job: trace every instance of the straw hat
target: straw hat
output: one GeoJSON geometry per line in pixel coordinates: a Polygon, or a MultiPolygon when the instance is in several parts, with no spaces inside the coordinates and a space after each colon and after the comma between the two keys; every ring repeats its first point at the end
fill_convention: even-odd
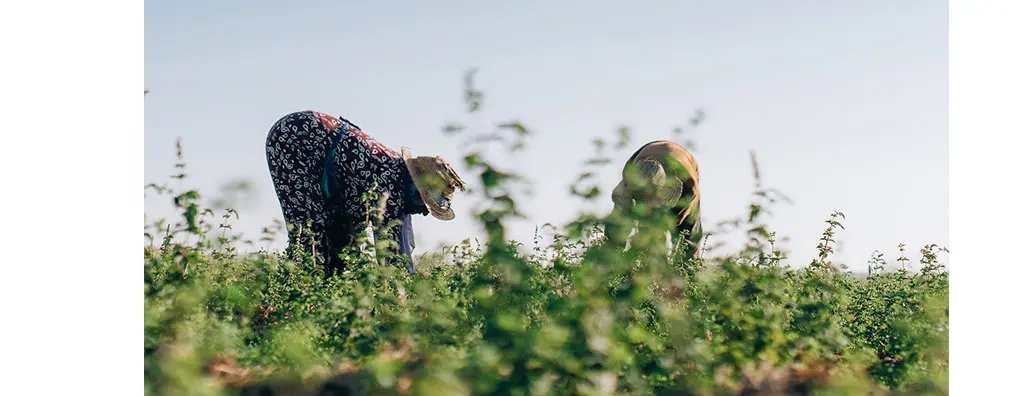
{"type": "Polygon", "coordinates": [[[681,197],[684,187],[684,183],[678,177],[666,175],[665,169],[658,160],[648,159],[641,162],[639,166],[639,172],[644,185],[642,188],[653,193],[647,199],[648,203],[656,207],[666,207],[674,205],[681,197]]]}
{"type": "Polygon", "coordinates": [[[456,188],[462,191],[466,188],[465,184],[451,166],[440,157],[424,156],[413,157],[407,148],[402,147],[402,158],[419,193],[430,214],[438,219],[446,221],[454,219],[455,214],[451,207],[452,196],[456,188]]]}

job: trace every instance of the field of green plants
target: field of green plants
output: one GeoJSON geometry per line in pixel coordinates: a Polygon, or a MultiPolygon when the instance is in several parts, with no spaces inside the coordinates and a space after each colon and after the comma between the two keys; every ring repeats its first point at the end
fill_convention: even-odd
{"type": "MultiPolygon", "coordinates": [[[[538,395],[555,394],[947,394],[948,275],[941,261],[945,249],[934,245],[921,247],[919,263],[900,257],[890,264],[879,254],[872,259],[869,276],[855,276],[831,261],[832,250],[843,229],[840,211],[823,221],[818,257],[812,263],[790,263],[775,245],[775,234],[764,218],[780,195],[756,184],[748,211],[725,225],[747,237],[746,245],[734,252],[715,252],[714,257],[694,258],[682,248],[671,250],[656,236],[637,234],[626,252],[605,243],[600,227],[607,222],[638,221],[650,230],[664,229],[665,220],[640,207],[623,220],[588,214],[561,228],[551,244],[530,247],[505,238],[506,223],[518,215],[515,185],[524,179],[500,168],[472,147],[503,145],[513,152],[526,142],[531,132],[519,122],[508,122],[487,133],[473,133],[453,122],[444,133],[473,141],[462,162],[484,204],[471,213],[487,232],[484,241],[467,241],[420,258],[413,274],[381,260],[391,241],[376,241],[376,257],[354,248],[346,254],[347,271],[327,277],[314,259],[297,252],[241,253],[247,240],[229,228],[238,213],[204,208],[198,191],[153,184],[146,191],[167,196],[179,210],[177,218],[149,222],[145,232],[145,393],[157,395],[254,394],[538,395]]],[[[606,199],[607,191],[591,184],[593,170],[584,170],[571,190],[583,200],[606,199]]],[[[471,112],[478,110],[480,95],[467,83],[466,100],[471,112]]],[[[602,141],[597,141],[598,152],[588,166],[600,166],[602,141]]]]}

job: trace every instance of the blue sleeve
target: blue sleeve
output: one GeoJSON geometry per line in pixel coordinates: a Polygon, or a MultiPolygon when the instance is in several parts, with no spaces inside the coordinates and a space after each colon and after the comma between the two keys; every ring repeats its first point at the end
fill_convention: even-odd
{"type": "Polygon", "coordinates": [[[409,264],[408,271],[412,273],[414,269],[414,264],[412,255],[415,245],[412,223],[412,216],[409,214],[405,214],[402,219],[401,223],[401,227],[399,235],[399,253],[406,256],[409,258],[409,264]]]}

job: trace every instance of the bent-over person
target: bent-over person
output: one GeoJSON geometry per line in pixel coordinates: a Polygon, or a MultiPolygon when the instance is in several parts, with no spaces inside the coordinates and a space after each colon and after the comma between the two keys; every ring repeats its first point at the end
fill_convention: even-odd
{"type": "Polygon", "coordinates": [[[301,249],[323,263],[327,274],[342,270],[345,264],[337,257],[342,249],[353,244],[357,235],[371,218],[362,197],[373,191],[380,196],[382,207],[378,227],[399,222],[387,235],[376,235],[377,238],[390,238],[398,243],[398,253],[408,258],[411,273],[414,242],[411,217],[415,214],[429,215],[447,221],[456,217],[450,203],[455,189],[465,191],[465,184],[451,166],[440,157],[414,156],[405,148],[398,152],[386,147],[346,119],[315,111],[302,111],[289,114],[279,119],[269,131],[266,141],[266,155],[271,177],[282,209],[289,236],[289,250],[301,249]]]}
{"type": "Polygon", "coordinates": [[[636,212],[644,213],[652,218],[659,216],[670,216],[674,240],[682,235],[681,241],[689,245],[689,252],[694,255],[699,254],[701,240],[703,235],[700,217],[699,173],[696,161],[686,149],[672,141],[660,140],[645,144],[628,159],[622,171],[622,179],[611,194],[614,205],[612,216],[606,224],[605,233],[609,241],[617,246],[624,246],[634,227],[636,212]]]}

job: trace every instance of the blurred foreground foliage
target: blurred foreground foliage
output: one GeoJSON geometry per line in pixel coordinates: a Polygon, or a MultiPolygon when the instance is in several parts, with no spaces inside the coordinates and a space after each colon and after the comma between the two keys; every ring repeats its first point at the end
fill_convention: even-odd
{"type": "MultiPolygon", "coordinates": [[[[472,213],[487,232],[485,242],[466,241],[420,258],[413,275],[355,249],[346,253],[347,271],[327,278],[316,261],[297,252],[239,253],[235,246],[244,240],[229,229],[237,212],[202,208],[197,190],[180,192],[159,184],[148,187],[171,198],[181,214],[175,225],[159,219],[146,225],[145,264],[145,393],[156,395],[284,394],[511,395],[582,394],[947,394],[948,275],[940,261],[941,247],[925,245],[915,271],[907,271],[908,258],[900,257],[900,270],[888,271],[880,253],[872,259],[870,276],[855,277],[829,260],[843,216],[837,211],[827,222],[816,260],[798,269],[780,264],[786,254],[775,247],[774,234],[762,220],[773,195],[758,186],[749,212],[730,224],[750,235],[747,245],[737,252],[699,259],[680,249],[666,249],[662,235],[635,235],[625,253],[606,244],[600,232],[601,221],[637,221],[651,230],[665,229],[666,220],[640,208],[622,220],[583,215],[554,237],[551,244],[528,251],[504,236],[505,222],[519,215],[514,199],[520,177],[487,161],[481,151],[470,148],[463,160],[484,203],[472,213]]],[[[500,123],[494,133],[475,138],[478,144],[504,143],[512,151],[521,149],[530,131],[515,121],[500,123]]],[[[593,186],[583,186],[596,172],[591,168],[572,189],[583,199],[600,199],[593,186]]],[[[471,113],[479,110],[481,95],[466,94],[471,113]]],[[[464,133],[458,124],[444,128],[449,135],[464,133]]],[[[184,161],[179,161],[177,179],[185,178],[184,161]]],[[[605,145],[595,142],[600,160],[605,145]]]]}

